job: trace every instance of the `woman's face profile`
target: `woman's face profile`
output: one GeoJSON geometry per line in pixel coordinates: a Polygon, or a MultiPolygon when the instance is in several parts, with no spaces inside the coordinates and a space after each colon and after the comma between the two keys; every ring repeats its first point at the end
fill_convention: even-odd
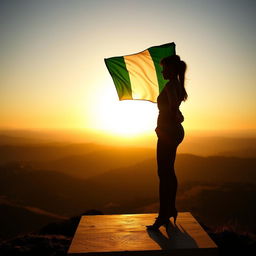
{"type": "Polygon", "coordinates": [[[171,65],[163,65],[162,74],[164,79],[166,80],[174,78],[177,74],[175,71],[175,66],[171,65]]]}

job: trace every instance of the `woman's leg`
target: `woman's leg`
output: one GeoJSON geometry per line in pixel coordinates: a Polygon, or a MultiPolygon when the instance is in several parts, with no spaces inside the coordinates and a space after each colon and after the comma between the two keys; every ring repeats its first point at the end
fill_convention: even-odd
{"type": "Polygon", "coordinates": [[[176,209],[175,204],[176,200],[177,184],[177,180],[175,172],[174,166],[176,155],[177,146],[168,144],[164,141],[158,138],[157,149],[157,162],[158,166],[159,186],[159,200],[160,204],[159,215],[164,217],[168,217],[173,214],[176,209]]]}
{"type": "Polygon", "coordinates": [[[159,215],[165,217],[170,216],[176,212],[176,198],[177,188],[178,184],[174,166],[176,157],[177,146],[181,143],[184,137],[184,130],[181,124],[176,130],[171,134],[169,139],[165,138],[158,138],[157,147],[157,159],[159,182],[159,200],[160,204],[159,215]]]}

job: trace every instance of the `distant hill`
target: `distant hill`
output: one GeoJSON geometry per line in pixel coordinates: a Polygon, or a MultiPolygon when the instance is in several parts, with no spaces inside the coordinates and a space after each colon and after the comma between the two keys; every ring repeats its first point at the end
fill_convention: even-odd
{"type": "Polygon", "coordinates": [[[43,144],[23,145],[4,145],[0,146],[0,153],[1,157],[0,160],[0,164],[7,163],[13,161],[39,161],[43,162],[56,160],[65,157],[72,155],[78,155],[85,154],[91,151],[101,149],[101,146],[99,145],[88,143],[78,144],[48,143],[43,144]]]}
{"type": "Polygon", "coordinates": [[[225,152],[225,156],[246,157],[256,157],[256,137],[235,137],[213,136],[192,136],[185,134],[184,140],[179,147],[181,153],[186,153],[203,156],[222,155],[222,152],[225,152]],[[251,150],[248,155],[248,149],[251,150]],[[244,154],[247,152],[247,155],[244,154]]]}
{"type": "Polygon", "coordinates": [[[37,213],[34,211],[29,210],[23,207],[16,206],[5,204],[0,204],[0,240],[9,238],[19,234],[34,231],[38,229],[42,226],[50,222],[62,220],[60,218],[48,216],[44,214],[37,213]]]}
{"type": "Polygon", "coordinates": [[[24,166],[17,163],[11,163],[0,166],[0,195],[5,197],[9,201],[13,203],[25,206],[31,206],[53,213],[63,216],[68,216],[81,211],[84,201],[82,195],[85,195],[86,182],[58,172],[41,170],[35,170],[29,166],[24,166]]]}
{"type": "Polygon", "coordinates": [[[199,182],[211,184],[217,184],[234,182],[243,183],[256,183],[256,158],[246,158],[223,156],[215,156],[203,157],[187,154],[181,154],[177,155],[176,162],[177,175],[179,176],[181,182],[199,182]]]}
{"type": "MultiPolygon", "coordinates": [[[[0,163],[4,163],[4,158],[8,161],[23,160],[51,160],[61,158],[70,155],[81,155],[87,153],[87,150],[101,150],[102,145],[98,144],[105,144],[108,148],[115,147],[148,147],[155,150],[156,138],[153,133],[151,137],[132,139],[132,145],[130,140],[125,140],[119,139],[116,142],[115,139],[105,138],[103,134],[92,134],[84,132],[79,133],[79,132],[70,133],[66,131],[39,132],[33,131],[4,131],[0,130],[0,151],[4,157],[0,159],[0,163]],[[46,148],[52,154],[47,154],[46,148]],[[10,146],[8,147],[4,147],[2,150],[2,146],[10,146]]],[[[185,137],[178,149],[178,153],[186,153],[204,156],[219,155],[243,157],[256,157],[256,138],[253,132],[251,137],[240,137],[210,136],[203,135],[199,136],[189,132],[185,132],[185,137]]]]}
{"type": "Polygon", "coordinates": [[[73,155],[64,157],[56,160],[40,162],[29,162],[33,167],[37,169],[52,170],[59,171],[75,177],[82,178],[84,179],[92,176],[96,176],[107,171],[119,168],[124,168],[154,157],[155,150],[148,148],[121,147],[100,146],[99,145],[98,149],[82,155],[73,155]]]}
{"type": "MultiPolygon", "coordinates": [[[[142,161],[151,159],[152,166],[155,166],[155,149],[130,147],[117,147],[102,145],[91,144],[87,144],[49,145],[13,146],[0,146],[0,164],[16,161],[23,162],[30,165],[34,169],[56,171],[70,175],[74,177],[86,179],[90,177],[95,176],[114,169],[123,168],[134,165],[142,161]]],[[[221,172],[220,179],[223,179],[227,172],[227,168],[231,170],[225,179],[231,180],[243,174],[242,181],[246,173],[251,171],[248,169],[255,169],[254,157],[245,157],[254,155],[253,147],[249,149],[242,149],[236,153],[226,152],[224,156],[219,155],[206,157],[202,157],[189,154],[178,154],[176,165],[179,170],[186,172],[187,180],[194,172],[196,177],[191,177],[191,179],[202,177],[206,172],[201,171],[203,167],[207,170],[213,170],[216,174],[218,170],[221,172]],[[240,155],[241,157],[230,156],[228,155],[240,155]],[[239,170],[244,170],[242,174],[239,170]],[[197,175],[197,171],[202,173],[197,175]],[[238,170],[238,173],[234,173],[238,170]]],[[[218,179],[217,175],[213,179],[218,179]]]]}
{"type": "Polygon", "coordinates": [[[23,137],[7,136],[9,135],[0,134],[0,145],[23,145],[40,144],[48,143],[48,141],[46,140],[33,138],[23,137]]]}
{"type": "Polygon", "coordinates": [[[222,151],[218,153],[217,154],[217,155],[222,156],[231,156],[235,157],[250,158],[255,158],[256,156],[256,147],[247,147],[249,148],[245,148],[234,150],[226,151],[222,151]]]}

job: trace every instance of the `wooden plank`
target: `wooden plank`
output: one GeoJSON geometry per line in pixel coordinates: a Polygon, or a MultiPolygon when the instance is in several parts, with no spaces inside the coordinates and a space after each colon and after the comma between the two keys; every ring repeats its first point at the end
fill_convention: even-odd
{"type": "Polygon", "coordinates": [[[142,214],[126,214],[104,215],[94,215],[82,216],[72,242],[68,251],[68,255],[116,255],[139,255],[143,256],[150,255],[180,255],[218,255],[218,251],[216,245],[195,219],[189,212],[179,212],[177,220],[177,227],[174,226],[171,218],[172,225],[166,230],[165,226],[160,227],[159,232],[148,231],[145,226],[153,223],[157,215],[156,213],[142,214]]]}

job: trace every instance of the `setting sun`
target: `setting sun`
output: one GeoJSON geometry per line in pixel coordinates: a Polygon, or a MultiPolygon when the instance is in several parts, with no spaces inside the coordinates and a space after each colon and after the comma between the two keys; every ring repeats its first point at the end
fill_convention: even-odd
{"type": "Polygon", "coordinates": [[[100,129],[111,133],[118,134],[124,136],[132,136],[151,131],[155,128],[157,115],[158,112],[156,104],[147,101],[135,100],[129,100],[119,101],[116,94],[114,90],[114,85],[110,84],[106,88],[105,92],[101,94],[103,96],[99,100],[100,103],[96,111],[98,125],[100,129]]]}

